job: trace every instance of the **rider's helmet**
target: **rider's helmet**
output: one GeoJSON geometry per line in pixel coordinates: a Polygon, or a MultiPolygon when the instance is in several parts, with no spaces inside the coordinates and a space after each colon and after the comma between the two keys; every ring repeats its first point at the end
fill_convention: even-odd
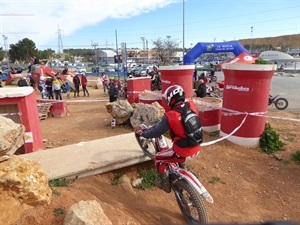
{"type": "Polygon", "coordinates": [[[167,88],[162,96],[167,102],[170,107],[173,107],[176,103],[180,102],[184,102],[185,100],[185,95],[184,91],[182,87],[178,85],[172,85],[167,88]]]}

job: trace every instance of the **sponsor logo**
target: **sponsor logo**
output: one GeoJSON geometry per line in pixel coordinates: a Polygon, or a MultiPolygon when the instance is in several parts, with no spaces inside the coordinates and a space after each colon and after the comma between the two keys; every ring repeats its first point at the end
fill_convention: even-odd
{"type": "Polygon", "coordinates": [[[171,81],[167,80],[161,80],[161,82],[167,84],[171,84],[171,81]]]}
{"type": "Polygon", "coordinates": [[[248,87],[233,85],[226,85],[226,89],[231,90],[236,90],[242,92],[249,92],[250,88],[248,87]]]}

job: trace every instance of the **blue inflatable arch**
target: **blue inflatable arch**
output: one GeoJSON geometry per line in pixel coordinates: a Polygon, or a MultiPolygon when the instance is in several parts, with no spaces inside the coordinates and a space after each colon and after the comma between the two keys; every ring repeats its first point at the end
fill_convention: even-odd
{"type": "Polygon", "coordinates": [[[189,65],[194,64],[195,59],[204,53],[215,53],[228,52],[232,52],[237,56],[244,52],[246,52],[249,56],[250,54],[239,42],[235,41],[231,41],[229,42],[218,42],[208,43],[200,42],[195,45],[184,57],[184,65],[189,65]]]}

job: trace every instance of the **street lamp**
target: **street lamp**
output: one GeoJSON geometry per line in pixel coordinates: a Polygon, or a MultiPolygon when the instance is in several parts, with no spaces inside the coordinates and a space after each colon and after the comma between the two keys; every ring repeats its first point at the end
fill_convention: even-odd
{"type": "Polygon", "coordinates": [[[8,37],[4,35],[2,35],[4,40],[4,45],[6,60],[8,69],[9,68],[9,64],[8,53],[8,48],[7,41],[8,37]]]}
{"type": "Polygon", "coordinates": [[[145,37],[141,37],[141,38],[143,42],[143,64],[145,64],[145,37]]]}
{"type": "Polygon", "coordinates": [[[253,25],[251,28],[251,40],[250,51],[250,55],[252,52],[253,38],[253,25]]]}
{"type": "Polygon", "coordinates": [[[170,61],[170,41],[171,35],[167,35],[166,38],[168,39],[167,46],[167,58],[169,64],[170,61]]]}
{"type": "Polygon", "coordinates": [[[183,43],[182,52],[182,61],[184,65],[184,61],[185,47],[185,6],[184,1],[186,0],[183,0],[183,38],[182,45],[183,43]]]}

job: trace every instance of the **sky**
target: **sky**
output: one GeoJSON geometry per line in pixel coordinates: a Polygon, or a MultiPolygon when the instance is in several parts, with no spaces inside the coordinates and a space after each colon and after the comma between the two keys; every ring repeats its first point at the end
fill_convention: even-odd
{"type": "Polygon", "coordinates": [[[44,50],[50,48],[57,52],[63,49],[74,48],[119,48],[126,43],[126,48],[153,48],[153,41],[160,39],[165,40],[169,38],[178,43],[179,47],[189,48],[200,42],[218,42],[265,37],[272,37],[284,35],[300,34],[300,0],[294,0],[160,0],[29,0],[0,0],[0,45],[3,49],[11,44],[15,44],[25,38],[31,39],[39,50],[44,50]]]}

